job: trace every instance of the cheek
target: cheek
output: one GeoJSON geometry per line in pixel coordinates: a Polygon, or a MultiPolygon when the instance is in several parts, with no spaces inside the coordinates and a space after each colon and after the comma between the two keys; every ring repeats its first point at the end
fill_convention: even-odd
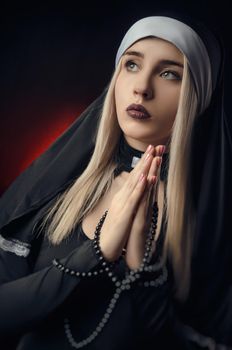
{"type": "Polygon", "coordinates": [[[178,108],[179,98],[180,94],[180,90],[179,88],[177,89],[171,89],[165,92],[160,99],[160,106],[163,111],[164,114],[172,118],[175,116],[178,108]]]}
{"type": "Polygon", "coordinates": [[[160,95],[155,97],[157,97],[155,104],[154,111],[155,109],[154,115],[156,115],[155,120],[155,124],[157,128],[161,134],[165,134],[168,130],[168,133],[171,129],[175,120],[176,115],[178,107],[180,89],[166,89],[164,94],[164,89],[160,95]]]}

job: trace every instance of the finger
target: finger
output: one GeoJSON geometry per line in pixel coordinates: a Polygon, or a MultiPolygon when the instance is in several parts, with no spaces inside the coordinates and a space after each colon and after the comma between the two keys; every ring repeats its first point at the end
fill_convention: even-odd
{"type": "Polygon", "coordinates": [[[126,201],[133,192],[134,190],[137,186],[137,190],[142,190],[146,187],[140,185],[142,185],[146,183],[145,178],[147,176],[151,163],[153,159],[153,154],[155,150],[156,149],[152,146],[150,149],[150,151],[146,151],[143,155],[141,159],[136,165],[134,169],[130,172],[130,176],[127,179],[122,187],[122,191],[120,191],[121,195],[120,200],[124,197],[126,201]]]}
{"type": "MultiPolygon", "coordinates": [[[[150,155],[150,160],[153,160],[149,162],[150,166],[149,170],[148,171],[149,179],[151,176],[152,175],[158,175],[158,169],[159,169],[162,162],[162,156],[165,150],[165,146],[164,145],[160,145],[155,147],[149,152],[147,152],[147,154],[145,158],[145,162],[149,153],[150,155]],[[155,157],[156,159],[155,164],[153,163],[154,159],[155,157]]],[[[143,162],[139,162],[141,166],[141,170],[138,166],[138,170],[143,171],[143,169],[146,173],[147,167],[148,169],[146,162],[142,163],[143,162]]],[[[144,159],[143,157],[142,159],[144,159]]]]}
{"type": "Polygon", "coordinates": [[[140,200],[139,200],[135,210],[135,215],[133,220],[133,224],[131,229],[131,233],[133,230],[134,232],[139,230],[140,231],[145,227],[146,223],[147,213],[149,201],[149,188],[148,183],[147,183],[143,193],[141,196],[140,200]]]}
{"type": "Polygon", "coordinates": [[[131,234],[137,234],[142,235],[140,234],[145,234],[144,230],[146,229],[150,222],[151,218],[151,208],[150,208],[152,205],[150,189],[148,183],[147,183],[144,191],[141,198],[138,203],[133,221],[132,227],[131,230],[131,234]]]}
{"type": "Polygon", "coordinates": [[[141,158],[142,159],[138,161],[134,168],[131,172],[131,174],[133,174],[137,172],[142,170],[144,163],[148,154],[152,155],[153,157],[157,156],[162,155],[162,150],[164,147],[163,145],[159,145],[155,147],[153,145],[149,145],[147,149],[141,158]]]}
{"type": "Polygon", "coordinates": [[[156,155],[153,160],[150,167],[148,175],[148,181],[150,185],[152,183],[155,184],[159,175],[160,169],[162,162],[162,157],[165,151],[165,147],[164,145],[162,146],[158,146],[156,149],[156,155]]]}
{"type": "Polygon", "coordinates": [[[159,157],[155,157],[152,162],[147,179],[148,186],[149,190],[147,208],[147,214],[148,222],[150,219],[152,214],[153,204],[155,197],[156,185],[159,175],[160,168],[161,162],[160,163],[161,158],[159,157]]]}
{"type": "Polygon", "coordinates": [[[159,146],[153,147],[155,146],[150,145],[146,151],[141,158],[141,160],[136,164],[135,168],[131,171],[130,176],[126,182],[125,185],[126,187],[129,183],[129,187],[131,185],[130,190],[129,188],[130,192],[136,185],[141,175],[142,174],[143,174],[147,175],[149,171],[152,161],[155,156],[161,152],[160,149],[162,150],[163,146],[159,146]]]}
{"type": "Polygon", "coordinates": [[[153,157],[159,156],[163,156],[162,155],[165,149],[165,146],[163,145],[159,145],[155,147],[153,145],[149,145],[147,149],[141,158],[141,160],[137,162],[136,166],[134,168],[131,172],[130,175],[131,175],[131,179],[135,176],[140,172],[146,171],[147,167],[147,164],[146,161],[149,154],[151,160],[153,155],[153,157]]]}
{"type": "Polygon", "coordinates": [[[140,224],[142,224],[142,217],[149,221],[152,211],[154,195],[155,188],[154,187],[154,183],[155,185],[157,179],[160,166],[162,161],[162,157],[161,157],[165,150],[165,146],[161,145],[163,146],[158,146],[154,148],[154,154],[159,155],[154,157],[153,156],[151,157],[152,161],[150,163],[150,167],[147,174],[144,170],[144,175],[147,179],[143,179],[144,183],[142,184],[138,184],[138,185],[135,190],[139,190],[139,185],[140,187],[140,191],[142,188],[143,192],[140,195],[140,197],[137,202],[137,205],[135,206],[136,218],[140,220],[140,224]]]}
{"type": "Polygon", "coordinates": [[[154,184],[157,180],[159,174],[159,170],[162,162],[162,157],[155,157],[152,162],[147,177],[149,184],[154,184]]]}
{"type": "Polygon", "coordinates": [[[151,181],[149,182],[148,178],[145,185],[144,183],[144,190],[138,202],[137,209],[138,210],[144,208],[146,215],[147,215],[149,208],[150,207],[152,206],[154,190],[154,183],[151,181]]]}
{"type": "Polygon", "coordinates": [[[128,203],[132,206],[134,201],[134,204],[136,206],[146,186],[147,178],[149,171],[151,165],[154,158],[154,154],[159,152],[160,146],[155,147],[150,145],[136,166],[131,172],[130,175],[123,186],[122,185],[122,190],[118,192],[118,196],[117,198],[120,202],[123,207],[128,203]]]}

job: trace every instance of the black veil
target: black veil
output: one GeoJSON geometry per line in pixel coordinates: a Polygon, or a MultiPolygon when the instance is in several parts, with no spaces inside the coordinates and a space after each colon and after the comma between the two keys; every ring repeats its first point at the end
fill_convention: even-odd
{"type": "Polygon", "coordinates": [[[96,124],[102,108],[107,89],[107,87],[99,97],[95,99],[71,125],[52,144],[45,152],[32,162],[28,168],[22,172],[3,194],[0,199],[0,228],[9,225],[12,221],[16,221],[33,210],[38,209],[54,197],[67,186],[84,171],[91,157],[94,147],[94,138],[96,134],[96,124]]]}
{"type": "MultiPolygon", "coordinates": [[[[203,25],[185,15],[163,12],[157,15],[165,15],[181,20],[193,28],[201,37],[208,51],[211,63],[220,60],[219,69],[213,64],[214,89],[210,105],[196,120],[194,128],[194,139],[191,156],[192,160],[192,195],[197,213],[197,224],[194,239],[194,247],[192,261],[192,274],[190,294],[186,302],[182,305],[176,305],[184,322],[201,330],[203,334],[213,337],[218,342],[232,345],[232,274],[230,270],[232,263],[232,227],[231,223],[232,211],[230,202],[232,197],[232,131],[229,125],[231,125],[224,109],[224,70],[225,52],[223,42],[219,35],[214,32],[215,40],[203,25]]],[[[17,222],[23,220],[25,224],[29,213],[31,218],[35,213],[42,212],[47,202],[53,198],[84,171],[92,155],[97,121],[100,115],[107,90],[107,86],[102,93],[72,124],[57,140],[22,173],[15,180],[3,194],[0,200],[0,230],[9,232],[12,224],[17,225],[17,222]]]]}

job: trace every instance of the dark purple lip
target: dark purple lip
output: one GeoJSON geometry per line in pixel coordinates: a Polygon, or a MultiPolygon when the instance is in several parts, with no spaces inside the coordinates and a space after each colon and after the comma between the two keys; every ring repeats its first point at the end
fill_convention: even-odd
{"type": "Polygon", "coordinates": [[[142,105],[138,104],[132,104],[127,107],[126,111],[130,112],[129,115],[135,118],[142,119],[149,118],[151,117],[147,110],[142,105]]]}

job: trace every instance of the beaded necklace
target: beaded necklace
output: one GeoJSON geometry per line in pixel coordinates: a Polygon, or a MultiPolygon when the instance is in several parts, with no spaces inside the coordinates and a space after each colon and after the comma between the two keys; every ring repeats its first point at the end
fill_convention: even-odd
{"type": "Polygon", "coordinates": [[[105,212],[101,218],[96,228],[93,241],[93,246],[101,264],[100,269],[91,272],[85,273],[66,268],[55,259],[53,262],[56,267],[62,271],[73,276],[81,277],[90,277],[94,275],[105,273],[111,280],[115,286],[115,292],[102,318],[99,322],[94,331],[86,338],[78,342],[74,339],[71,328],[70,322],[68,316],[64,320],[64,329],[68,342],[72,348],[79,349],[91,343],[102,331],[109,319],[114,309],[121,294],[125,290],[129,290],[134,283],[140,279],[143,274],[144,280],[147,274],[154,272],[160,272],[158,276],[153,280],[147,280],[144,282],[140,282],[140,285],[144,285],[144,287],[160,287],[167,279],[168,274],[166,266],[160,257],[155,264],[149,264],[152,257],[151,247],[154,239],[157,225],[158,209],[156,201],[153,207],[153,212],[150,229],[146,239],[145,250],[143,261],[139,268],[131,270],[128,267],[122,280],[114,273],[114,265],[120,262],[121,257],[115,262],[111,263],[107,262],[102,255],[99,246],[100,231],[106,217],[108,211],[105,212]]]}
{"type": "MultiPolygon", "coordinates": [[[[100,267],[98,266],[95,270],[87,272],[76,271],[65,267],[56,259],[52,260],[54,265],[63,272],[78,277],[84,277],[86,278],[102,274],[106,274],[111,280],[115,287],[115,291],[102,318],[97,325],[94,331],[86,338],[78,342],[73,337],[70,321],[68,317],[64,317],[64,331],[70,346],[76,349],[79,349],[91,343],[102,331],[109,320],[112,313],[122,292],[131,289],[131,286],[137,281],[145,287],[159,287],[166,281],[168,276],[167,269],[161,256],[156,263],[150,264],[152,256],[152,243],[153,243],[156,231],[158,216],[158,208],[156,200],[153,206],[151,223],[149,231],[146,238],[144,258],[142,263],[138,269],[131,270],[126,268],[125,274],[121,280],[118,275],[115,274],[115,266],[123,259],[123,255],[119,257],[119,259],[113,262],[106,261],[103,256],[99,245],[100,231],[109,210],[105,211],[96,227],[93,240],[92,241],[93,247],[100,263],[100,267]],[[149,274],[153,273],[159,271],[159,275],[154,279],[149,279],[149,274]],[[142,277],[146,281],[141,281],[142,277]]],[[[123,171],[131,171],[144,153],[131,147],[124,138],[122,138],[119,145],[118,151],[115,158],[117,165],[113,175],[118,176],[123,171]]],[[[163,173],[161,168],[160,176],[165,176],[164,167],[163,165],[163,173]]]]}

